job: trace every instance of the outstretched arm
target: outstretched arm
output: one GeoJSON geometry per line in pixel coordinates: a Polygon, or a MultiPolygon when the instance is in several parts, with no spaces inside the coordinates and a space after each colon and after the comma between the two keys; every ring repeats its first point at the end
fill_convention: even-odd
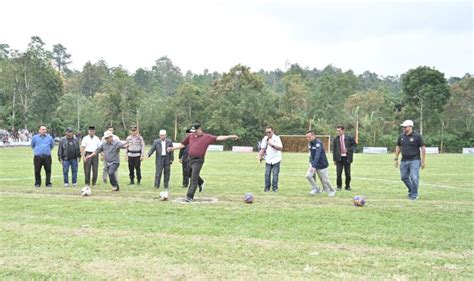
{"type": "Polygon", "coordinates": [[[216,140],[219,141],[225,141],[230,139],[233,140],[237,140],[240,138],[236,135],[230,135],[226,136],[218,136],[216,140]]]}
{"type": "Polygon", "coordinates": [[[181,149],[185,147],[186,146],[180,143],[178,145],[166,148],[168,149],[166,150],[170,152],[178,149],[181,149]]]}

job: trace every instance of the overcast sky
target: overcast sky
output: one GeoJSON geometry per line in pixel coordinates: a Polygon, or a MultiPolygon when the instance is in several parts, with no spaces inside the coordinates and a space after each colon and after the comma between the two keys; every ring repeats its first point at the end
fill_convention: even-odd
{"type": "Polygon", "coordinates": [[[264,70],[285,69],[286,62],[299,64],[305,67],[322,69],[330,63],[345,70],[352,69],[358,74],[368,70],[385,76],[401,74],[420,65],[431,66],[445,73],[447,77],[463,75],[467,72],[474,73],[473,48],[473,5],[471,1],[255,1],[209,1],[205,0],[187,1],[121,0],[110,1],[89,0],[16,0],[1,2],[0,33],[0,43],[9,44],[12,49],[25,50],[31,36],[40,36],[50,49],[56,43],[62,43],[72,55],[72,68],[80,70],[87,60],[95,62],[101,58],[105,59],[110,67],[121,65],[133,73],[139,67],[150,68],[159,57],[167,56],[183,71],[201,72],[205,69],[222,72],[239,63],[250,66],[254,71],[264,70]]]}

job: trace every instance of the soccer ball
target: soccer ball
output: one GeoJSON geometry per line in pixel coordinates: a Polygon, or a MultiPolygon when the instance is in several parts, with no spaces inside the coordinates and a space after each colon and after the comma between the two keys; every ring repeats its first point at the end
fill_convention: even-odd
{"type": "Polygon", "coordinates": [[[81,189],[81,195],[84,196],[89,196],[91,195],[91,191],[90,187],[87,186],[81,189]]]}
{"type": "Polygon", "coordinates": [[[169,195],[168,191],[161,191],[159,194],[159,198],[161,201],[165,201],[169,199],[169,195]]]}
{"type": "Polygon", "coordinates": [[[353,204],[358,207],[363,207],[365,205],[366,201],[365,197],[360,195],[358,195],[353,198],[353,204]]]}
{"type": "Polygon", "coordinates": [[[246,193],[243,198],[243,199],[245,203],[252,204],[254,200],[254,198],[252,194],[250,193],[246,193]]]}

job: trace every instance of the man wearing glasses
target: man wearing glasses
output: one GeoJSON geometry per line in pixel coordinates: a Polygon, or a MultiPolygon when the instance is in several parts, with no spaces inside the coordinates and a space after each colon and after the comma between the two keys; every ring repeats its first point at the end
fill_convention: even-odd
{"type": "Polygon", "coordinates": [[[264,158],[266,162],[265,179],[265,185],[264,192],[269,192],[271,185],[273,193],[278,191],[278,180],[280,169],[280,163],[282,159],[282,152],[283,146],[280,137],[275,134],[273,129],[271,126],[267,126],[265,130],[265,137],[261,140],[260,150],[257,157],[260,162],[264,158]],[[271,178],[272,173],[273,174],[272,181],[271,178]]]}

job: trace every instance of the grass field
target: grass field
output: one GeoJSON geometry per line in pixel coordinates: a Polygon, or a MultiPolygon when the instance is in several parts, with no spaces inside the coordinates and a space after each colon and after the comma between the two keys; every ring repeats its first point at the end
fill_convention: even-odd
{"type": "MultiPolygon", "coordinates": [[[[256,163],[255,154],[209,153],[201,175],[208,181],[205,192],[195,197],[217,198],[219,202],[211,204],[196,203],[188,204],[175,203],[173,199],[184,196],[186,190],[181,187],[181,168],[178,162],[173,165],[171,180],[171,201],[158,201],[158,191],[153,189],[154,159],[145,160],[142,167],[144,177],[142,186],[127,187],[128,171],[124,160],[120,169],[121,192],[112,194],[109,186],[100,183],[89,198],[79,197],[79,189],[65,189],[62,184],[62,173],[57,158],[53,158],[53,188],[35,190],[31,149],[25,148],[0,148],[0,279],[211,279],[247,279],[251,280],[318,279],[474,279],[473,245],[474,157],[465,155],[428,155],[426,168],[421,172],[420,197],[418,201],[407,201],[405,188],[399,178],[399,171],[393,167],[393,155],[356,155],[353,167],[353,192],[338,192],[335,198],[308,195],[310,188],[305,178],[307,154],[284,154],[280,178],[280,192],[263,194],[263,167],[256,163]],[[352,206],[351,197],[359,194],[367,196],[367,207],[360,208],[352,206]],[[255,195],[254,205],[243,204],[242,197],[248,191],[255,195]]],[[[79,183],[84,183],[83,170],[80,164],[79,183]]],[[[330,173],[333,185],[335,173],[332,165],[330,173]]]]}

